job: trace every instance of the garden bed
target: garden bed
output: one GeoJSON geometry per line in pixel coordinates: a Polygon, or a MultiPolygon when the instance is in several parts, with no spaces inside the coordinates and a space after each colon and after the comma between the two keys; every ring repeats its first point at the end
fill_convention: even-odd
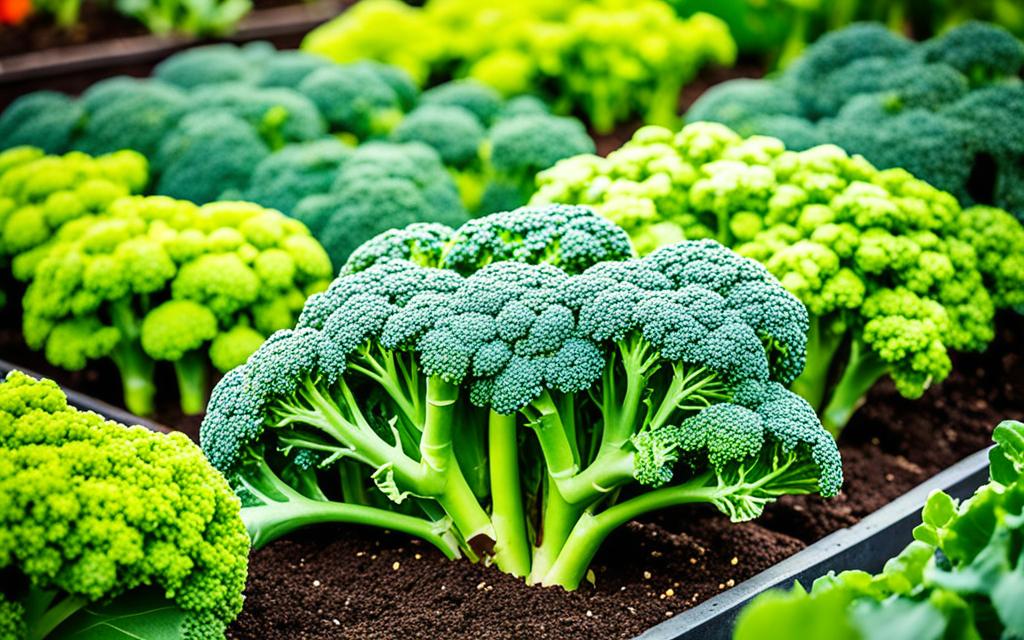
{"type": "Polygon", "coordinates": [[[959,355],[949,378],[916,402],[900,398],[890,383],[879,384],[843,433],[841,444],[846,480],[842,493],[832,501],[810,496],[783,498],[756,521],[735,525],[710,508],[680,508],[626,527],[612,535],[595,558],[596,587],[585,584],[576,592],[528,587],[519,580],[489,567],[448,561],[429,545],[415,543],[405,536],[352,527],[327,527],[290,536],[252,554],[245,610],[228,635],[235,640],[358,637],[420,637],[425,629],[445,629],[450,638],[629,638],[720,593],[792,555],[833,532],[853,524],[958,461],[989,446],[992,428],[1003,419],[1024,419],[1024,354],[1019,317],[1002,316],[999,336],[985,355],[959,355]]]}

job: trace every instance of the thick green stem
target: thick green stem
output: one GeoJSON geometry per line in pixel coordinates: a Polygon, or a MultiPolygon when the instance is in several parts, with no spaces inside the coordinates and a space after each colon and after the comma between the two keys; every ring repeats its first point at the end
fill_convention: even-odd
{"type": "MultiPolygon", "coordinates": [[[[81,596],[39,591],[33,588],[29,598],[35,600],[36,604],[46,603],[46,609],[39,615],[33,615],[29,616],[26,640],[43,640],[61,624],[88,604],[89,600],[81,596]]],[[[34,609],[36,607],[26,607],[34,609]]]]}
{"type": "Polygon", "coordinates": [[[539,413],[530,423],[536,434],[544,456],[548,471],[556,480],[573,476],[579,471],[579,465],[571,441],[555,404],[547,392],[543,392],[530,406],[539,413]]]}
{"type": "Polygon", "coordinates": [[[343,498],[345,502],[350,504],[365,505],[369,503],[364,480],[360,474],[360,465],[354,461],[341,460],[338,464],[339,466],[339,480],[343,498]]]}
{"type": "Polygon", "coordinates": [[[185,354],[178,360],[173,363],[178,384],[181,409],[185,415],[196,415],[205,411],[209,386],[209,370],[206,357],[202,352],[195,350],[185,354]]]}
{"type": "Polygon", "coordinates": [[[784,43],[777,62],[777,68],[784,68],[793,61],[798,58],[805,48],[807,43],[809,20],[810,22],[810,14],[808,10],[798,9],[794,13],[788,35],[784,43]]]}
{"type": "Polygon", "coordinates": [[[453,464],[448,467],[443,493],[433,496],[449,516],[472,550],[478,554],[492,552],[495,539],[495,531],[490,519],[479,503],[457,464],[453,464]]]}
{"type": "Polygon", "coordinates": [[[824,408],[820,413],[823,426],[837,439],[841,432],[857,409],[863,404],[866,395],[876,382],[888,372],[888,365],[873,351],[855,339],[851,345],[850,356],[842,376],[832,391],[824,408]]]}
{"type": "Polygon", "coordinates": [[[427,379],[426,397],[426,412],[420,444],[420,451],[423,462],[432,470],[440,474],[446,474],[449,465],[455,461],[452,446],[452,433],[459,390],[458,386],[446,382],[436,375],[427,379]]]}
{"type": "Polygon", "coordinates": [[[523,506],[523,500],[519,472],[517,424],[516,415],[507,416],[490,411],[488,424],[489,460],[492,483],[492,509],[491,518],[495,534],[495,562],[502,571],[521,577],[529,574],[531,563],[523,506]]]}
{"type": "Polygon", "coordinates": [[[545,480],[543,506],[539,542],[534,551],[531,573],[528,582],[532,584],[540,583],[555,562],[565,543],[583,511],[582,507],[572,505],[564,500],[555,485],[555,481],[548,475],[545,480]]]}
{"type": "Polygon", "coordinates": [[[561,586],[568,590],[575,590],[583,578],[597,550],[612,531],[644,513],[677,505],[702,502],[712,502],[718,491],[717,487],[707,485],[711,473],[704,473],[685,483],[651,491],[617,504],[596,515],[586,512],[579,518],[552,567],[542,578],[543,586],[561,586]]]}
{"type": "Polygon", "coordinates": [[[619,487],[633,478],[634,464],[632,451],[624,447],[609,448],[601,448],[594,461],[584,470],[571,476],[555,479],[559,493],[566,502],[577,505],[586,505],[619,487]]]}
{"type": "Polygon", "coordinates": [[[791,390],[805,399],[816,411],[821,409],[830,378],[833,361],[846,336],[846,331],[836,331],[831,328],[835,321],[831,319],[811,316],[808,337],[806,363],[803,373],[791,384],[791,390]]]}
{"type": "Polygon", "coordinates": [[[636,431],[636,421],[651,369],[659,357],[650,353],[649,343],[640,336],[633,336],[629,341],[627,346],[625,342],[619,343],[619,354],[622,364],[621,374],[611,361],[604,374],[603,386],[602,412],[605,418],[605,425],[601,440],[603,449],[607,447],[616,448],[623,446],[636,431]],[[617,397],[617,381],[623,377],[626,382],[626,388],[622,398],[617,397]]]}
{"type": "Polygon", "coordinates": [[[125,406],[131,413],[141,416],[152,416],[155,412],[154,400],[156,392],[156,386],[154,380],[154,362],[143,351],[137,340],[122,339],[111,354],[111,358],[115,363],[121,376],[125,406]]]}

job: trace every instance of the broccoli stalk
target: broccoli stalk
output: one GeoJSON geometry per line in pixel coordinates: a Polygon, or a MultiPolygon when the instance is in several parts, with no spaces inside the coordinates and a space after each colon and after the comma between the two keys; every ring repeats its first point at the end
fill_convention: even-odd
{"type": "Polygon", "coordinates": [[[32,585],[24,599],[24,607],[25,617],[23,621],[27,633],[26,637],[33,640],[46,638],[50,634],[65,621],[90,603],[89,599],[84,597],[70,594],[64,594],[51,590],[44,590],[32,585]]]}
{"type": "Polygon", "coordinates": [[[140,340],[141,329],[137,314],[132,307],[130,299],[124,298],[113,302],[109,307],[113,324],[120,333],[121,338],[111,352],[110,356],[116,366],[121,377],[125,407],[135,415],[146,416],[155,414],[154,398],[156,394],[155,373],[155,362],[143,350],[140,340]]]}

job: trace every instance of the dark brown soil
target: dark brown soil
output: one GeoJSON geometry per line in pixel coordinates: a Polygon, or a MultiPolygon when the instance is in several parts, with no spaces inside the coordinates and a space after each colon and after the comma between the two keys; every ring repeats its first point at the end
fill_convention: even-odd
{"type": "MultiPolygon", "coordinates": [[[[60,47],[104,41],[147,34],[148,30],[141,23],[110,8],[95,2],[83,2],[78,23],[66,28],[57,25],[51,15],[40,13],[31,14],[21,25],[0,25],[0,57],[8,56],[60,47]]],[[[269,8],[291,4],[300,4],[302,0],[253,0],[253,9],[269,8]]]]}
{"type": "Polygon", "coordinates": [[[915,402],[900,398],[890,383],[879,384],[843,434],[841,446],[847,483],[837,498],[790,497],[770,507],[759,521],[735,525],[711,509],[682,507],[630,525],[610,537],[595,560],[596,585],[583,585],[576,593],[529,586],[493,568],[446,560],[434,549],[404,536],[354,527],[327,527],[294,535],[253,554],[245,609],[228,634],[234,640],[309,640],[345,638],[628,638],[750,577],[831,532],[854,523],[951,464],[988,445],[993,426],[1004,418],[1024,419],[1024,338],[1020,316],[1006,315],[1000,319],[1000,336],[986,355],[957,356],[953,375],[915,402]]]}

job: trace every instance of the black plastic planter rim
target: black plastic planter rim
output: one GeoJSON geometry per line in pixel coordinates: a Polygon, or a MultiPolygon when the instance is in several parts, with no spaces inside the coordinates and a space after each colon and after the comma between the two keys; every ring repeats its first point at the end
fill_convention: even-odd
{"type": "MultiPolygon", "coordinates": [[[[729,640],[732,635],[733,624],[742,607],[757,595],[772,588],[792,585],[797,580],[807,587],[817,577],[831,570],[863,569],[869,571],[879,571],[888,559],[897,554],[911,540],[911,531],[920,521],[920,512],[930,494],[938,490],[946,491],[955,498],[966,498],[988,479],[988,449],[973,454],[939,473],[850,527],[836,531],[792,556],[732,588],[642,633],[634,640],[729,640]]],[[[62,387],[71,405],[126,424],[138,424],[156,431],[167,432],[168,428],[86,395],[62,387]]],[[[38,378],[43,376],[0,359],[0,375],[16,369],[38,378]]]]}
{"type": "Polygon", "coordinates": [[[743,606],[760,593],[775,587],[788,587],[798,580],[806,588],[818,577],[832,570],[860,569],[872,572],[879,571],[887,560],[900,552],[912,539],[911,531],[920,521],[920,513],[929,495],[935,491],[942,490],[959,499],[969,497],[977,488],[988,480],[988,448],[973,454],[939,473],[850,527],[836,531],[801,551],[734,587],[642,633],[634,640],[730,640],[734,623],[743,606]]]}

